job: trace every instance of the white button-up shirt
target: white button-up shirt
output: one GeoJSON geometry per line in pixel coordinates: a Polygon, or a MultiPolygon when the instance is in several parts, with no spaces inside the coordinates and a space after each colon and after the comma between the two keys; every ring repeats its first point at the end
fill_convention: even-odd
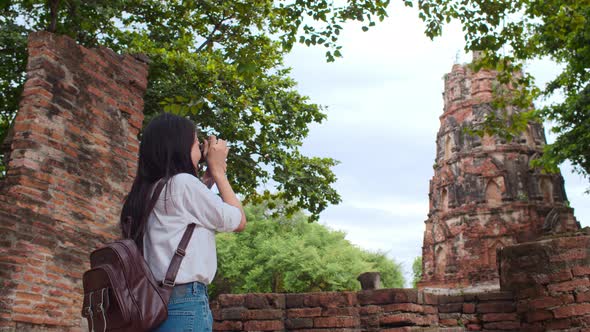
{"type": "Polygon", "coordinates": [[[215,232],[231,232],[239,226],[241,219],[241,213],[240,209],[223,202],[221,198],[210,190],[196,177],[187,173],[182,173],[176,175],[165,185],[154,209],[148,218],[147,228],[144,237],[144,256],[157,282],[163,280],[175,251],[188,224],[196,223],[195,229],[186,251],[186,255],[183,260],[176,279],[177,284],[199,281],[205,284],[210,284],[215,276],[217,265],[217,260],[215,238],[215,232]]]}

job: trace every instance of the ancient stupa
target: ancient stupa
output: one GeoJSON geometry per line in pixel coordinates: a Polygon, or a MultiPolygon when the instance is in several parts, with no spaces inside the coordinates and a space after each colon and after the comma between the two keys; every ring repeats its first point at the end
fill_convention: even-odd
{"type": "Polygon", "coordinates": [[[455,64],[449,74],[445,75],[444,110],[440,118],[441,125],[436,140],[437,145],[434,172],[429,191],[430,206],[423,243],[423,276],[419,288],[445,290],[454,289],[471,290],[499,289],[497,250],[507,245],[534,240],[548,233],[572,231],[580,227],[573,214],[573,209],[569,207],[561,174],[546,174],[530,167],[530,161],[541,154],[546,141],[542,124],[532,122],[520,136],[510,142],[495,136],[481,137],[467,133],[463,128],[473,128],[482,122],[487,113],[496,112],[492,106],[493,90],[498,85],[496,72],[485,70],[474,72],[469,65],[455,64]]]}

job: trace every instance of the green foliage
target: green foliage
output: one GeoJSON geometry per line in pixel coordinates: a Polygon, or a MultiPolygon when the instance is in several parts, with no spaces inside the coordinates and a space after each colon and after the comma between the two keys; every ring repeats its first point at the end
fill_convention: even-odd
{"type": "Polygon", "coordinates": [[[343,232],[332,231],[317,223],[309,223],[306,215],[299,211],[290,218],[283,217],[273,218],[272,216],[277,209],[283,209],[283,204],[267,203],[246,206],[248,225],[243,233],[223,233],[217,235],[218,273],[211,287],[214,294],[228,293],[275,292],[298,292],[360,290],[360,284],[356,278],[363,272],[380,271],[383,287],[403,287],[404,281],[399,265],[390,260],[382,253],[375,253],[364,251],[347,241],[343,232]]]}
{"type": "MultiPolygon", "coordinates": [[[[342,55],[338,40],[343,23],[349,21],[367,22],[364,30],[385,18],[388,1],[351,0],[335,3],[326,0],[278,1],[265,0],[247,1],[204,0],[200,1],[115,0],[111,1],[51,0],[14,0],[0,3],[0,99],[1,115],[11,120],[15,113],[24,77],[26,35],[31,31],[46,30],[70,36],[84,46],[106,45],[118,52],[145,53],[150,59],[149,85],[145,97],[146,122],[162,111],[185,115],[196,121],[206,134],[217,134],[233,144],[228,162],[228,173],[236,185],[235,190],[254,202],[263,199],[256,191],[257,185],[272,180],[277,183],[282,197],[293,204],[286,212],[292,212],[299,208],[307,209],[315,220],[326,205],[340,202],[340,197],[331,186],[336,179],[330,168],[337,162],[329,158],[308,157],[301,155],[299,149],[311,123],[323,121],[326,116],[321,108],[295,90],[296,82],[289,77],[289,69],[283,65],[283,58],[296,42],[326,47],[326,60],[331,61],[342,55]]],[[[0,134],[5,133],[8,123],[2,122],[0,134]]]]}
{"type": "Polygon", "coordinates": [[[552,129],[558,136],[555,143],[546,147],[543,157],[533,164],[551,172],[558,170],[557,165],[567,159],[571,161],[577,171],[587,177],[590,173],[590,94],[590,0],[548,0],[544,1],[526,0],[499,1],[491,0],[418,0],[419,16],[426,24],[426,35],[433,38],[442,34],[442,27],[453,19],[461,21],[467,44],[465,50],[484,51],[484,57],[474,65],[476,70],[483,67],[499,70],[500,83],[509,84],[514,88],[513,93],[506,95],[499,94],[497,108],[502,109],[508,106],[529,110],[534,100],[540,97],[564,96],[564,101],[552,104],[536,113],[528,112],[501,115],[489,119],[483,127],[490,133],[508,133],[507,138],[519,133],[521,125],[534,118],[552,120],[557,125],[552,129]],[[527,60],[536,59],[547,56],[559,64],[562,72],[542,89],[537,87],[532,76],[521,72],[527,60]]]}
{"type": "Polygon", "coordinates": [[[422,258],[423,257],[420,256],[416,257],[412,265],[413,278],[412,282],[412,286],[413,288],[417,288],[417,283],[421,281],[422,275],[422,258]]]}

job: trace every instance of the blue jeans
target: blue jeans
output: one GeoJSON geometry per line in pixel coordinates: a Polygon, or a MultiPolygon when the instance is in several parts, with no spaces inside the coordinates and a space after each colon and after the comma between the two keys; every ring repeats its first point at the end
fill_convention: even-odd
{"type": "Polygon", "coordinates": [[[199,282],[190,283],[174,286],[173,291],[168,306],[168,318],[159,326],[152,331],[154,332],[211,332],[213,321],[208,300],[207,286],[199,282]]]}

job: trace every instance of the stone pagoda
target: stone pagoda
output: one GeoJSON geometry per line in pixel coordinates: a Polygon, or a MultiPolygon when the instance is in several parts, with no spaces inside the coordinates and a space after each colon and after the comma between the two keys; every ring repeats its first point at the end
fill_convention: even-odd
{"type": "Polygon", "coordinates": [[[429,200],[430,204],[423,245],[423,276],[419,288],[442,289],[482,290],[499,288],[497,260],[497,250],[505,246],[534,240],[545,234],[577,230],[580,226],[573,215],[573,209],[569,207],[561,174],[546,174],[530,167],[530,162],[541,155],[545,141],[543,124],[531,123],[521,135],[510,142],[495,136],[480,137],[466,133],[465,128],[474,128],[483,121],[486,115],[494,111],[491,105],[493,88],[498,85],[495,72],[483,70],[474,73],[468,65],[455,64],[450,73],[445,76],[444,111],[440,118],[441,126],[438,133],[434,175],[430,183],[429,200]]]}

